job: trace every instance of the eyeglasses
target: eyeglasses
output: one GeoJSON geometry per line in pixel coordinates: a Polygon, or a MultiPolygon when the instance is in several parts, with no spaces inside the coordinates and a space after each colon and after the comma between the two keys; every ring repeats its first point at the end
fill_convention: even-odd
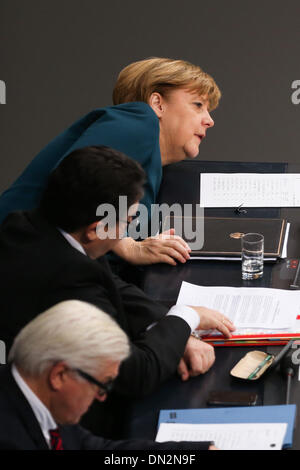
{"type": "Polygon", "coordinates": [[[139,222],[139,218],[138,220],[139,215],[135,214],[137,215],[129,216],[128,216],[127,220],[121,219],[119,219],[119,222],[121,222],[128,225],[127,226],[127,227],[132,223],[138,224],[139,222]]]}
{"type": "Polygon", "coordinates": [[[114,380],[109,381],[105,383],[105,384],[99,381],[92,376],[85,372],[80,369],[74,369],[81,377],[85,379],[89,382],[93,384],[98,386],[100,390],[98,391],[98,395],[101,397],[108,393],[112,391],[114,380]]]}

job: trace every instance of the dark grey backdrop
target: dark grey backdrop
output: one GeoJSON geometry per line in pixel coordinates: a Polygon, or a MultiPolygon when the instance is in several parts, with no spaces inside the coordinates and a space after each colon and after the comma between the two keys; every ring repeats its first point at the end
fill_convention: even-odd
{"type": "Polygon", "coordinates": [[[213,114],[216,124],[201,147],[200,158],[205,159],[255,161],[299,161],[300,130],[300,105],[292,105],[292,81],[300,79],[300,0],[273,1],[269,0],[222,0],[209,2],[201,0],[141,0],[111,1],[91,0],[0,0],[0,79],[7,83],[7,105],[0,105],[0,155],[1,161],[0,192],[8,186],[46,143],[77,118],[94,108],[111,104],[111,95],[113,84],[120,69],[132,61],[155,55],[189,60],[198,64],[215,78],[224,94],[220,106],[213,114]]]}

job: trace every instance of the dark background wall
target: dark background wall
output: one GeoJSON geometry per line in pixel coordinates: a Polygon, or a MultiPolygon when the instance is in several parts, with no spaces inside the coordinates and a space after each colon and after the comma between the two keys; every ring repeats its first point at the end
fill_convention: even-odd
{"type": "Polygon", "coordinates": [[[7,90],[6,105],[0,105],[0,192],[12,183],[25,166],[48,141],[79,117],[94,108],[111,104],[111,95],[114,82],[120,69],[130,62],[151,56],[182,58],[198,64],[215,78],[223,93],[221,104],[213,114],[215,125],[201,145],[200,158],[207,160],[282,161],[299,162],[300,130],[300,106],[292,103],[292,81],[300,79],[300,2],[295,0],[280,2],[269,0],[222,0],[209,2],[201,0],[141,0],[111,1],[91,0],[0,0],[0,80],[5,81],[7,90]]]}

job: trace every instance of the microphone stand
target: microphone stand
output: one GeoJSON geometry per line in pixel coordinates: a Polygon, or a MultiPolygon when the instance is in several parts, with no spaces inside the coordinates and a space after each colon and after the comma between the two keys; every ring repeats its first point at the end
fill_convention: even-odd
{"type": "Polygon", "coordinates": [[[288,368],[287,372],[286,370],[287,378],[287,383],[286,400],[286,404],[289,404],[290,402],[290,397],[291,385],[292,379],[294,375],[294,370],[292,368],[288,368]]]}

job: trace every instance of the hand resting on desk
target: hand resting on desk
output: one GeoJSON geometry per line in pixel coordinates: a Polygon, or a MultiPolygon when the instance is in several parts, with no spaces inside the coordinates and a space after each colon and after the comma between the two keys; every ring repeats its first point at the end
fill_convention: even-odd
{"type": "Polygon", "coordinates": [[[187,342],[183,358],[180,361],[178,366],[177,371],[183,381],[187,380],[191,377],[195,377],[208,371],[213,364],[215,360],[214,348],[210,345],[192,336],[191,336],[187,342]]]}
{"type": "Polygon", "coordinates": [[[137,265],[146,265],[158,263],[163,263],[170,264],[175,266],[177,261],[184,263],[190,258],[190,249],[187,243],[179,236],[175,235],[174,229],[170,229],[154,237],[149,237],[142,241],[138,242],[129,237],[123,239],[115,246],[113,251],[128,262],[137,265]]]}
{"type": "Polygon", "coordinates": [[[231,332],[235,330],[235,326],[226,316],[215,310],[209,308],[196,306],[189,306],[197,312],[200,318],[200,322],[197,328],[199,330],[205,330],[216,329],[222,333],[226,338],[231,338],[231,332]]]}
{"type": "MultiPolygon", "coordinates": [[[[184,381],[191,377],[207,372],[213,364],[215,360],[214,348],[210,345],[198,339],[191,336],[187,342],[183,358],[181,359],[177,369],[178,373],[184,381]]],[[[231,332],[235,330],[233,323],[228,318],[217,311],[204,307],[199,307],[191,306],[198,314],[201,319],[197,328],[202,330],[215,329],[219,330],[224,336],[229,337],[231,336],[231,332]]]]}

